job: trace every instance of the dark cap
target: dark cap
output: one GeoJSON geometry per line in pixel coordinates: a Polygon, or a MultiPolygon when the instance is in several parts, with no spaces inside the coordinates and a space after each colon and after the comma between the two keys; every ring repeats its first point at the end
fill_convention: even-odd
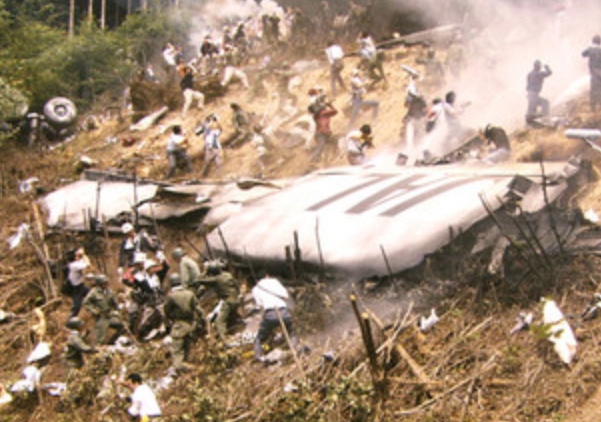
{"type": "Polygon", "coordinates": [[[76,329],[82,326],[83,325],[83,321],[80,318],[76,317],[71,317],[66,323],[66,327],[70,329],[76,329]]]}

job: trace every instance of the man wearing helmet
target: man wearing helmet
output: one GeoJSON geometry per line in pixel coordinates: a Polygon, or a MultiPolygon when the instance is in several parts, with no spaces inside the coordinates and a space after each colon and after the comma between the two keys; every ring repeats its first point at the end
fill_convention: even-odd
{"type": "Polygon", "coordinates": [[[94,344],[111,344],[120,334],[123,328],[123,324],[119,317],[119,310],[117,302],[112,292],[108,286],[108,279],[106,275],[98,273],[95,277],[95,286],[84,299],[83,306],[95,319],[95,339],[94,344]],[[109,341],[105,341],[108,328],[114,328],[116,332],[109,341]]]}
{"type": "Polygon", "coordinates": [[[84,364],[84,353],[95,353],[97,350],[85,342],[81,336],[80,330],[83,325],[83,321],[77,317],[71,317],[66,324],[66,328],[69,329],[69,336],[65,348],[64,358],[67,364],[71,368],[81,368],[84,364]]]}
{"type": "Polygon", "coordinates": [[[204,264],[205,270],[205,274],[199,281],[200,284],[214,290],[219,300],[216,310],[212,312],[215,322],[216,330],[220,340],[225,343],[229,321],[235,316],[240,305],[240,290],[238,284],[232,275],[228,272],[223,270],[223,263],[216,261],[209,261],[204,264]]]}
{"type": "Polygon", "coordinates": [[[172,258],[179,264],[179,274],[181,278],[181,284],[186,288],[191,289],[195,289],[202,273],[197,263],[190,257],[186,253],[181,247],[177,247],[172,252],[172,258]]]}
{"type": "Polygon", "coordinates": [[[179,371],[184,371],[190,369],[186,362],[188,358],[189,347],[197,327],[199,326],[203,327],[205,322],[205,315],[196,296],[193,291],[185,288],[182,284],[182,279],[178,273],[174,273],[169,276],[169,281],[171,286],[171,290],[167,296],[164,307],[165,316],[171,324],[171,329],[170,334],[172,339],[171,348],[171,355],[173,368],[179,371]]]}

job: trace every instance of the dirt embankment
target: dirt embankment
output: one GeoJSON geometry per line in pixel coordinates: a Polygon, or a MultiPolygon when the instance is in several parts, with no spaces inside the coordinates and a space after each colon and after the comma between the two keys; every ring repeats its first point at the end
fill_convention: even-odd
{"type": "MultiPolygon", "coordinates": [[[[178,379],[159,395],[168,421],[193,420],[420,421],[597,421],[598,384],[601,379],[600,320],[585,322],[570,317],[579,343],[577,358],[569,367],[560,362],[540,329],[508,335],[519,311],[530,310],[540,320],[539,296],[552,296],[567,315],[579,315],[599,286],[599,259],[589,256],[559,256],[535,278],[514,252],[508,259],[516,263],[504,281],[485,275],[487,256],[474,256],[452,266],[426,265],[394,282],[388,281],[367,289],[357,286],[361,303],[383,318],[384,334],[375,367],[370,367],[348,300],[349,285],[321,284],[297,288],[296,322],[303,341],[313,352],[285,365],[266,368],[251,362],[248,348],[222,349],[210,341],[200,341],[192,350],[192,362],[198,369],[178,379]],[[433,330],[423,333],[415,328],[416,319],[434,305],[441,319],[433,330]]],[[[260,116],[272,113],[274,101],[270,96],[250,100],[248,92],[235,84],[226,95],[183,119],[173,110],[157,126],[136,135],[138,141],[125,148],[119,139],[130,136],[127,123],[107,119],[98,130],[80,134],[74,141],[51,152],[37,153],[7,146],[2,153],[1,239],[7,239],[21,223],[35,224],[31,195],[19,194],[16,182],[31,176],[39,177],[41,190],[51,190],[67,180],[77,179],[76,166],[81,155],[92,157],[100,168],[135,169],[139,176],[162,180],[166,171],[166,127],[180,122],[193,140],[190,151],[195,172],[189,177],[200,178],[203,145],[201,138],[192,135],[197,123],[209,112],[220,114],[227,138],[231,131],[229,102],[234,101],[260,116]]],[[[122,366],[156,380],[170,364],[166,349],[157,342],[142,344],[138,355],[130,357],[102,353],[91,357],[72,385],[78,399],[57,409],[58,400],[43,393],[16,400],[0,410],[1,420],[124,420],[125,402],[111,389],[98,396],[104,377],[119,374],[122,366]]],[[[46,275],[32,247],[26,242],[12,251],[4,240],[0,246],[0,308],[24,317],[0,327],[5,343],[0,359],[0,381],[7,383],[19,378],[25,359],[32,347],[29,334],[33,307],[42,303],[42,289],[46,275]]],[[[402,63],[421,69],[416,59],[425,52],[420,46],[391,51],[386,66],[389,87],[378,87],[367,95],[380,100],[380,116],[374,127],[376,150],[395,153],[401,144],[399,135],[408,75],[399,68],[402,63]]],[[[568,152],[561,130],[535,129],[513,134],[514,160],[529,160],[543,150],[546,157],[561,159],[580,153],[593,161],[593,173],[597,173],[601,159],[576,142],[568,152]]],[[[67,372],[59,357],[67,335],[63,327],[70,305],[66,296],[46,308],[48,323],[47,337],[52,340],[53,356],[44,373],[44,382],[67,380],[67,372]]],[[[310,153],[300,146],[290,150],[277,145],[265,175],[271,178],[298,176],[310,171],[310,153]]],[[[209,177],[230,179],[256,174],[254,149],[245,145],[225,152],[224,166],[209,177]]],[[[301,110],[308,104],[307,90],[317,84],[327,88],[328,70],[324,68],[303,73],[300,85],[295,88],[301,110]]],[[[65,248],[92,241],[87,237],[63,233],[48,236],[49,255],[57,258],[65,248]]],[[[201,245],[201,238],[170,226],[161,226],[161,232],[167,251],[188,239],[201,245]]],[[[96,254],[106,259],[108,274],[116,274],[117,239],[102,239],[96,254]]],[[[594,183],[583,189],[574,205],[600,210],[599,184],[594,183]]],[[[574,104],[573,114],[585,126],[595,122],[584,101],[574,104]]],[[[344,135],[347,119],[342,113],[331,122],[336,135],[344,135]]],[[[319,167],[344,164],[335,148],[319,167]]],[[[349,97],[344,93],[333,101],[338,110],[344,109],[349,97]]],[[[344,74],[347,80],[357,59],[347,59],[344,74]]],[[[120,291],[120,285],[113,279],[110,286],[120,291]]],[[[454,251],[444,250],[443,259],[454,251]]]]}

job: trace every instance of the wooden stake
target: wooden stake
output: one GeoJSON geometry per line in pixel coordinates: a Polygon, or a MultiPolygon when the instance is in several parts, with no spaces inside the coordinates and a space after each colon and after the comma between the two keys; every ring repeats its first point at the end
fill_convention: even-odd
{"type": "Polygon", "coordinates": [[[380,245],[380,248],[386,265],[390,280],[394,279],[393,278],[393,274],[392,271],[387,255],[383,246],[384,245],[380,245]]]}
{"type": "Polygon", "coordinates": [[[325,265],[322,251],[319,233],[319,221],[318,217],[316,217],[315,230],[316,241],[317,245],[320,263],[320,267],[321,275],[323,276],[325,272],[325,265]]]}

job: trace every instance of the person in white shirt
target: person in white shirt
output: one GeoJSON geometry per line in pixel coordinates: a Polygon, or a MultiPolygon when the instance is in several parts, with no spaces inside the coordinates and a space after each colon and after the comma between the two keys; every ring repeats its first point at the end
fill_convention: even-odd
{"type": "Polygon", "coordinates": [[[146,422],[153,418],[161,417],[162,413],[154,393],[148,385],[142,383],[142,378],[138,373],[133,373],[128,376],[126,385],[133,391],[131,398],[131,405],[128,410],[129,415],[139,421],[146,422]]]}
{"type": "Polygon", "coordinates": [[[183,162],[189,174],[192,172],[192,168],[190,159],[186,152],[186,149],[189,144],[187,138],[182,133],[181,125],[174,125],[172,131],[172,133],[167,143],[167,154],[169,166],[166,178],[170,179],[174,174],[179,162],[183,162]]]}
{"type": "Polygon", "coordinates": [[[84,248],[81,247],[75,251],[75,259],[68,264],[68,275],[67,279],[69,286],[68,290],[72,300],[72,306],[70,314],[70,317],[75,317],[79,314],[83,301],[89,290],[83,282],[84,272],[90,265],[90,261],[85,252],[84,248]]]}
{"type": "Polygon", "coordinates": [[[262,343],[268,339],[275,329],[280,328],[280,317],[283,323],[292,343],[292,347],[296,347],[297,340],[293,328],[291,315],[287,305],[287,302],[290,296],[287,290],[278,279],[277,279],[266,274],[255,286],[252,290],[252,294],[257,306],[263,309],[263,317],[255,340],[254,349],[255,358],[260,361],[264,361],[262,343]]]}
{"type": "Polygon", "coordinates": [[[341,73],[344,68],[344,64],[343,60],[344,56],[344,52],[340,46],[332,41],[330,41],[325,51],[330,66],[331,86],[332,96],[335,97],[337,96],[337,84],[339,84],[343,91],[347,90],[342,77],[341,73]]]}

